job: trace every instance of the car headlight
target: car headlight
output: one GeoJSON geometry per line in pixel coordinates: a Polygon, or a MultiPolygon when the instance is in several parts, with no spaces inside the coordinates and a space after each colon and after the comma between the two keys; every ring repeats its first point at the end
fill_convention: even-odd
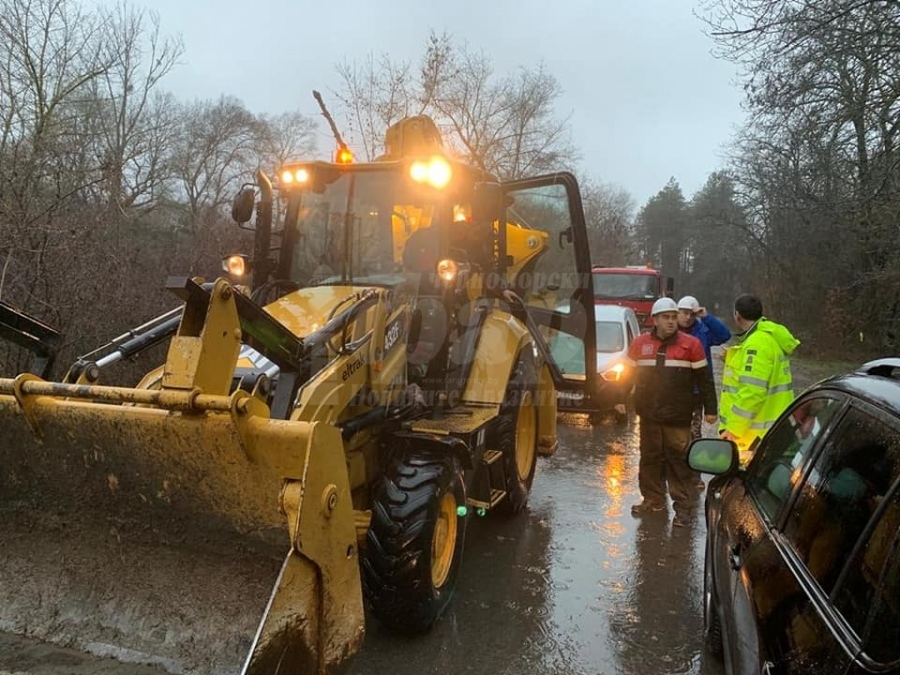
{"type": "Polygon", "coordinates": [[[623,363],[617,363],[600,374],[604,380],[611,382],[617,382],[623,379],[625,374],[626,368],[623,363]]]}

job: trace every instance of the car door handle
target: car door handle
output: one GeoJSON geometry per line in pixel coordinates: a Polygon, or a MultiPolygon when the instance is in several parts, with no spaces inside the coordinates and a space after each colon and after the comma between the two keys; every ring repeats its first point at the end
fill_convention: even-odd
{"type": "Polygon", "coordinates": [[[741,556],[742,548],[741,544],[737,543],[732,546],[729,552],[729,561],[730,567],[734,570],[739,570],[742,565],[742,560],[741,556]]]}

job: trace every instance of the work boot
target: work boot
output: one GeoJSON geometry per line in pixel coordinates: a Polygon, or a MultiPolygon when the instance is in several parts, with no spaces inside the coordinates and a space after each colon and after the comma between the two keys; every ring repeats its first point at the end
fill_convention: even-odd
{"type": "Polygon", "coordinates": [[[631,513],[635,518],[654,513],[660,513],[666,510],[666,504],[645,500],[636,504],[631,507],[631,513]]]}

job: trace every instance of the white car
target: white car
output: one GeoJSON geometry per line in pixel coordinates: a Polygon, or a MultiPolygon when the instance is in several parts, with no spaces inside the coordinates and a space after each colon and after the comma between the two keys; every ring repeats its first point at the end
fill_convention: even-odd
{"type": "Polygon", "coordinates": [[[640,332],[640,325],[633,308],[615,305],[595,305],[595,312],[597,348],[596,356],[598,372],[602,381],[598,389],[600,401],[610,407],[616,404],[624,402],[633,385],[632,371],[627,361],[627,352],[630,345],[640,332]]]}
{"type": "MultiPolygon", "coordinates": [[[[632,370],[627,361],[627,352],[631,343],[640,332],[640,325],[634,310],[627,306],[605,305],[595,305],[596,344],[597,401],[602,409],[609,409],[618,403],[625,403],[633,385],[632,370]]],[[[551,353],[564,375],[585,377],[583,342],[572,335],[560,333],[551,342],[551,353]]]]}

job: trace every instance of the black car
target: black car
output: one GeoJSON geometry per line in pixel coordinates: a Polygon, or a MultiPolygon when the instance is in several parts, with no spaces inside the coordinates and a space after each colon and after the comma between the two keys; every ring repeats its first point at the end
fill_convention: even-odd
{"type": "Polygon", "coordinates": [[[704,631],[707,650],[723,657],[726,672],[744,674],[776,673],[830,675],[864,673],[900,673],[900,358],[871,362],[855,372],[818,383],[798,397],[762,439],[746,469],[739,468],[737,450],[731,441],[704,438],[691,444],[688,461],[695,470],[719,475],[710,482],[706,502],[707,539],[704,580],[704,631]]]}

